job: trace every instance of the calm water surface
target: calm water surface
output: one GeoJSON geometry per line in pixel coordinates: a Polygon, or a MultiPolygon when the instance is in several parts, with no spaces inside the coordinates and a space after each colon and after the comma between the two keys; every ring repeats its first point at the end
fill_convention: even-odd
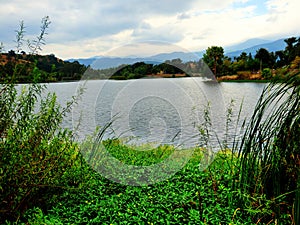
{"type": "Polygon", "coordinates": [[[76,131],[80,140],[84,139],[88,135],[93,135],[97,126],[103,126],[112,120],[114,121],[105,137],[120,137],[137,144],[143,143],[168,144],[172,144],[180,146],[195,146],[200,144],[199,127],[205,123],[204,112],[207,108],[209,102],[211,125],[211,130],[213,134],[210,141],[213,146],[218,146],[218,139],[221,140],[225,137],[227,110],[232,98],[234,101],[233,113],[231,117],[230,129],[229,134],[240,133],[239,129],[235,133],[235,127],[241,103],[242,105],[241,119],[250,117],[258,98],[266,84],[256,83],[219,83],[211,81],[204,81],[200,78],[183,78],[179,79],[144,79],[124,81],[104,80],[99,80],[83,82],[58,83],[47,84],[48,90],[57,94],[59,102],[65,105],[82,85],[85,90],[78,104],[70,115],[63,121],[63,126],[72,129],[79,127],[76,131]]]}

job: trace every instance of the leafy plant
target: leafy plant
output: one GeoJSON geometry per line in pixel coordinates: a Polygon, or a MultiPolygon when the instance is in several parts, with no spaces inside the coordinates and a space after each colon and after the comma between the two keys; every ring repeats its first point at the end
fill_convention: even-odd
{"type": "Polygon", "coordinates": [[[42,18],[40,30],[40,32],[39,36],[36,37],[36,40],[31,40],[33,41],[28,40],[28,47],[30,50],[32,54],[37,54],[39,50],[40,52],[42,49],[42,45],[45,45],[45,35],[48,35],[47,30],[49,27],[49,26],[51,23],[49,16],[44,16],[46,17],[42,18]]]}
{"type": "Polygon", "coordinates": [[[271,69],[267,68],[264,68],[262,72],[262,76],[264,79],[268,79],[267,80],[272,78],[272,73],[271,69]]]}
{"type": "Polygon", "coordinates": [[[1,164],[0,177],[0,189],[1,197],[0,204],[1,212],[5,215],[2,219],[16,216],[29,206],[32,202],[43,201],[43,197],[39,198],[40,191],[45,190],[50,187],[57,187],[63,184],[61,178],[75,163],[78,155],[76,144],[72,142],[72,137],[70,132],[60,128],[60,124],[64,115],[69,111],[71,104],[66,108],[62,108],[57,104],[55,94],[49,94],[46,98],[41,100],[37,106],[38,99],[43,89],[41,85],[33,84],[23,87],[19,96],[14,84],[1,85],[0,94],[0,103],[1,107],[0,116],[1,120],[0,127],[0,160],[1,164]],[[38,111],[35,110],[39,107],[38,111]]]}
{"type": "MultiPolygon", "coordinates": [[[[7,78],[3,84],[0,84],[0,195],[0,222],[7,220],[16,221],[27,208],[36,205],[47,207],[44,203],[50,195],[58,189],[64,188],[72,176],[68,173],[76,173],[76,169],[80,169],[82,164],[77,145],[73,140],[72,133],[68,130],[60,127],[63,117],[67,115],[73,105],[76,101],[76,96],[63,108],[57,103],[55,94],[49,94],[44,98],[41,93],[46,92],[44,85],[37,84],[41,75],[40,71],[35,66],[31,74],[33,83],[28,85],[20,86],[15,85],[15,77],[22,75],[23,69],[15,66],[12,73],[7,78]]],[[[43,21],[42,32],[35,44],[34,50],[41,50],[40,45],[43,44],[45,31],[49,24],[49,20],[47,16],[43,21]]],[[[17,34],[17,47],[20,48],[23,37],[24,27],[22,21],[20,30],[17,34]]]]}

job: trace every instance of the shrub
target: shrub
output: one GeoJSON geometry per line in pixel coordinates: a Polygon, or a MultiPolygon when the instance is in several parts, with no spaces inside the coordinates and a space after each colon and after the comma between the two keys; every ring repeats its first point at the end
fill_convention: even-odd
{"type": "Polygon", "coordinates": [[[47,197],[45,190],[55,187],[60,187],[64,181],[60,178],[71,169],[75,164],[78,157],[77,145],[72,142],[72,135],[70,131],[60,128],[60,124],[64,115],[67,113],[71,106],[69,103],[65,109],[58,105],[54,94],[48,94],[46,98],[41,99],[41,94],[44,88],[40,85],[34,84],[24,86],[19,94],[14,84],[2,84],[0,87],[0,190],[0,211],[2,215],[0,220],[11,219],[16,219],[25,209],[38,202],[42,203],[47,197]]]}
{"type": "Polygon", "coordinates": [[[238,77],[239,79],[243,79],[248,80],[250,79],[251,73],[250,71],[239,71],[238,73],[237,71],[238,77]]]}
{"type": "Polygon", "coordinates": [[[271,69],[267,68],[265,68],[264,70],[263,68],[262,75],[263,78],[268,80],[272,78],[272,73],[271,69]]]}

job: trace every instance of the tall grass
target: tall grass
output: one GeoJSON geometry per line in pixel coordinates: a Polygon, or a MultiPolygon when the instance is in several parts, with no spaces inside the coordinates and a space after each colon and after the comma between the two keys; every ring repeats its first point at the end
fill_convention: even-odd
{"type": "Polygon", "coordinates": [[[239,170],[239,179],[235,186],[236,190],[238,190],[242,193],[250,194],[251,197],[261,196],[265,196],[269,199],[274,199],[274,209],[277,217],[285,207],[287,203],[294,203],[295,224],[300,224],[299,217],[299,196],[299,181],[297,188],[297,183],[299,174],[300,156],[300,124],[300,88],[299,84],[300,82],[299,73],[287,79],[285,82],[280,83],[274,82],[266,86],[261,95],[258,101],[253,114],[246,129],[238,150],[238,155],[240,159],[239,170]]]}

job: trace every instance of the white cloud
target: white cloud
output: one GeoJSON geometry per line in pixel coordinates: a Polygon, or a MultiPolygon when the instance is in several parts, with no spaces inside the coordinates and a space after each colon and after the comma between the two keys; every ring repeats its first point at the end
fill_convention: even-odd
{"type": "Polygon", "coordinates": [[[49,35],[46,39],[48,44],[44,48],[44,53],[51,52],[63,58],[86,57],[103,54],[113,48],[125,44],[153,40],[169,42],[194,51],[199,51],[211,45],[218,45],[225,46],[256,37],[283,37],[289,35],[299,35],[299,15],[298,10],[300,6],[299,0],[271,0],[267,1],[247,0],[218,0],[202,1],[192,0],[188,1],[176,0],[166,0],[162,1],[146,0],[142,1],[138,0],[113,0],[109,1],[99,0],[74,1],[68,0],[54,0],[34,1],[11,0],[1,4],[0,13],[0,25],[1,41],[5,43],[7,50],[14,47],[15,30],[17,29],[20,20],[24,20],[28,37],[39,33],[40,21],[45,15],[49,15],[52,22],[49,31],[49,35]],[[258,13],[258,9],[265,9],[258,13]]]}

